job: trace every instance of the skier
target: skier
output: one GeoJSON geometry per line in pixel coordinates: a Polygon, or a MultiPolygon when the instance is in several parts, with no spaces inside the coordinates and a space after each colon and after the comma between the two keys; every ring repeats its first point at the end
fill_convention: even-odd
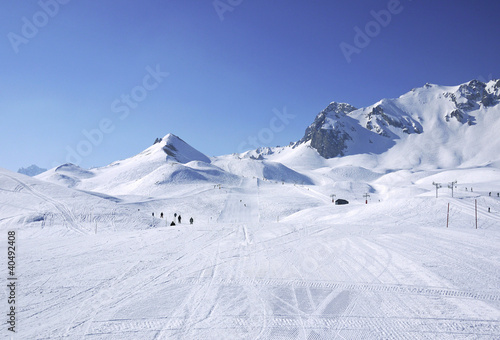
{"type": "Polygon", "coordinates": [[[491,192],[489,192],[489,196],[491,197],[491,192]]]}
{"type": "Polygon", "coordinates": [[[170,225],[171,226],[175,226],[176,225],[174,221],[172,221],[170,225]]]}
{"type": "Polygon", "coordinates": [[[181,222],[181,214],[180,216],[179,214],[178,219],[179,225],[181,222]]]}
{"type": "Polygon", "coordinates": [[[152,214],[153,218],[154,216],[154,211],[152,214]]]}
{"type": "Polygon", "coordinates": [[[177,216],[177,213],[174,213],[174,218],[178,217],[177,216]]]}
{"type": "Polygon", "coordinates": [[[192,225],[194,221],[192,217],[190,219],[190,224],[192,225]]]}
{"type": "Polygon", "coordinates": [[[490,207],[488,207],[488,213],[490,213],[490,207]]]}
{"type": "Polygon", "coordinates": [[[161,212],[160,217],[163,218],[163,214],[164,216],[163,212],[161,212]]]}

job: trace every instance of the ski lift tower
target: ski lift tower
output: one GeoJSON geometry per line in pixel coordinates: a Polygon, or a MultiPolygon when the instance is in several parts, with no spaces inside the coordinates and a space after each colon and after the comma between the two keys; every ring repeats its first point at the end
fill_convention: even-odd
{"type": "Polygon", "coordinates": [[[454,197],[453,192],[454,194],[454,188],[457,183],[457,180],[456,180],[452,182],[451,181],[448,185],[448,188],[450,188],[452,193],[452,198],[454,197]]]}
{"type": "Polygon", "coordinates": [[[438,198],[438,189],[442,187],[441,183],[432,182],[434,183],[432,183],[436,188],[436,198],[438,198]]]}

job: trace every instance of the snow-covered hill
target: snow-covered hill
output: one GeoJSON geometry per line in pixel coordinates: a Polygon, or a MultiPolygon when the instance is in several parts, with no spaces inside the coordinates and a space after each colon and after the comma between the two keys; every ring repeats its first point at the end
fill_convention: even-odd
{"type": "Polygon", "coordinates": [[[24,231],[33,230],[42,231],[46,230],[51,233],[64,234],[71,232],[82,234],[94,233],[97,226],[100,232],[118,230],[147,229],[151,224],[149,216],[134,207],[122,204],[121,199],[102,193],[80,191],[67,188],[0,168],[0,221],[3,227],[11,227],[18,228],[24,231]]]}
{"type": "Polygon", "coordinates": [[[175,135],[169,134],[162,138],[156,140],[154,144],[138,154],[130,158],[112,163],[108,166],[86,170],[72,164],[66,164],[50,170],[38,176],[39,179],[82,190],[95,191],[115,195],[131,194],[144,195],[163,195],[167,193],[165,185],[172,184],[195,183],[236,183],[239,178],[211,164],[210,159],[175,135]]]}

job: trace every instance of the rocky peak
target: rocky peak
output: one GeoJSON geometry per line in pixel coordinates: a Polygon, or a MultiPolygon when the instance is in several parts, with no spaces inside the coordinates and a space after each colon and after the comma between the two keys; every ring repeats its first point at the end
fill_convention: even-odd
{"type": "Polygon", "coordinates": [[[348,114],[356,110],[355,106],[345,103],[332,102],[322,111],[318,114],[314,122],[306,129],[304,137],[298,142],[301,143],[311,142],[311,146],[317,150],[319,154],[326,158],[332,158],[338,156],[343,156],[344,152],[347,148],[346,142],[353,139],[346,131],[346,125],[350,124],[346,122],[348,114]]]}
{"type": "Polygon", "coordinates": [[[33,177],[46,171],[47,171],[47,169],[41,168],[34,164],[26,168],[22,168],[18,169],[18,173],[33,177]]]}
{"type": "Polygon", "coordinates": [[[417,133],[418,134],[422,133],[423,129],[421,124],[408,115],[403,112],[398,112],[398,115],[386,113],[382,104],[374,106],[365,116],[366,120],[365,126],[368,130],[373,131],[382,136],[387,137],[393,137],[393,133],[387,127],[393,127],[398,129],[407,134],[417,133]]]}
{"type": "MultiPolygon", "coordinates": [[[[487,84],[477,80],[473,80],[465,84],[460,85],[457,91],[451,93],[449,92],[445,93],[445,97],[449,98],[455,105],[459,111],[471,111],[479,109],[481,106],[488,107],[495,105],[500,99],[498,95],[487,90],[487,84]]],[[[494,86],[498,85],[498,83],[494,86]]]]}
{"type": "Polygon", "coordinates": [[[319,114],[324,113],[325,115],[331,113],[335,114],[335,116],[344,115],[348,114],[356,109],[355,107],[351,105],[346,103],[342,103],[332,102],[319,114]]]}

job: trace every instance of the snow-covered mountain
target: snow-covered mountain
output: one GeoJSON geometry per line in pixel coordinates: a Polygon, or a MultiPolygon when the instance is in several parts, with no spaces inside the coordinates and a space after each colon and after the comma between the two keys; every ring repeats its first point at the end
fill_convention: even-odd
{"type": "Polygon", "coordinates": [[[465,163],[482,164],[500,159],[500,139],[495,137],[500,128],[500,80],[493,80],[486,83],[475,80],[458,86],[441,86],[427,84],[423,87],[415,89],[395,99],[384,99],[366,108],[357,109],[349,104],[332,102],[328,107],[318,114],[313,123],[307,128],[304,136],[297,144],[308,144],[326,159],[343,156],[362,154],[383,154],[392,168],[404,168],[418,166],[424,163],[428,166],[443,167],[458,166],[465,163]],[[391,158],[408,158],[397,163],[392,162],[391,158]]]}
{"type": "Polygon", "coordinates": [[[233,185],[244,178],[258,178],[288,183],[313,184],[342,179],[335,174],[353,171],[357,173],[374,172],[378,174],[401,169],[431,169],[484,166],[490,164],[500,164],[500,140],[496,135],[500,128],[500,80],[484,83],[474,80],[458,86],[425,85],[394,99],[384,99],[368,107],[359,109],[348,104],[332,102],[326,109],[319,113],[301,140],[287,147],[263,148],[239,154],[220,156],[211,159],[175,135],[169,134],[162,138],[157,138],[154,144],[135,156],[100,168],[85,170],[71,164],[66,164],[43,173],[38,178],[69,187],[115,195],[135,194],[140,195],[165,195],[165,185],[190,183],[223,184],[233,185]]]}
{"type": "Polygon", "coordinates": [[[34,164],[26,168],[22,168],[18,169],[18,173],[33,177],[46,171],[47,171],[47,169],[41,168],[34,164]]]}
{"type": "Polygon", "coordinates": [[[192,147],[180,138],[172,134],[167,134],[165,137],[156,139],[155,144],[137,156],[143,155],[146,157],[150,155],[155,155],[151,157],[159,158],[166,157],[167,160],[171,159],[183,164],[195,161],[210,163],[210,159],[205,155],[192,147]]]}
{"type": "Polygon", "coordinates": [[[152,195],[162,193],[164,184],[172,184],[206,182],[223,183],[237,181],[236,177],[211,164],[211,160],[202,153],[195,149],[178,137],[171,133],[162,138],[157,138],[154,144],[135,156],[124,160],[114,162],[104,167],[86,170],[72,164],[65,164],[41,174],[37,178],[62,185],[83,190],[102,192],[116,195],[128,194],[152,195]]]}

